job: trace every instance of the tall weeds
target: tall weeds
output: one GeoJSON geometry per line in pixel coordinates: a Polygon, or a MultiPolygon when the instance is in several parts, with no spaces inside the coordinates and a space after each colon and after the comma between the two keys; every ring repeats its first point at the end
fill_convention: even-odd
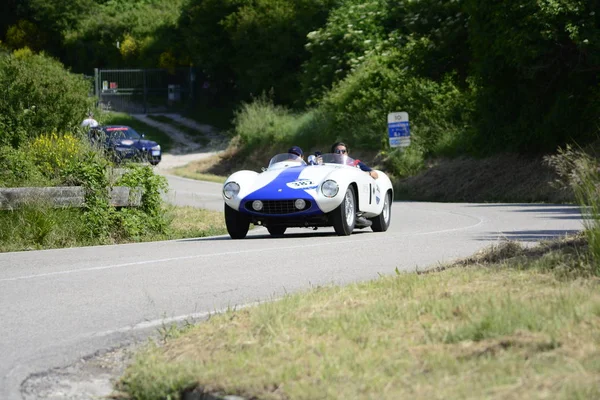
{"type": "Polygon", "coordinates": [[[564,148],[560,148],[556,155],[547,157],[546,162],[556,170],[560,178],[554,183],[565,190],[572,190],[581,209],[587,239],[594,273],[600,276],[600,165],[597,157],[581,149],[576,149],[568,145],[564,148]]]}

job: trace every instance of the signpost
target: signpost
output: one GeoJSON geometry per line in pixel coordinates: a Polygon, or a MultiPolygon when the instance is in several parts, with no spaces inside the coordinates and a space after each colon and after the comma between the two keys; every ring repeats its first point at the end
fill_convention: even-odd
{"type": "Polygon", "coordinates": [[[410,130],[408,114],[407,112],[396,112],[388,114],[388,127],[389,143],[391,148],[400,147],[405,148],[410,145],[410,130]]]}

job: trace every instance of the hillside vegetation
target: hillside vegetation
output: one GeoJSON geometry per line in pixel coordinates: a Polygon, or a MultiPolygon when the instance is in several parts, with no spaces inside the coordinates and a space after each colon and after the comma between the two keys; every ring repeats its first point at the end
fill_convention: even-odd
{"type": "Polygon", "coordinates": [[[202,72],[196,81],[210,88],[195,113],[203,116],[214,112],[231,114],[230,145],[218,166],[223,174],[242,165],[263,165],[270,155],[297,144],[307,151],[327,149],[335,140],[346,141],[354,155],[386,171],[397,180],[396,191],[409,199],[464,200],[476,190],[486,200],[560,201],[534,180],[545,174],[572,194],[585,213],[585,232],[579,237],[526,250],[510,242],[457,266],[430,274],[404,274],[345,287],[322,288],[243,311],[230,311],[196,327],[164,327],[163,347],[150,345],[120,380],[115,398],[172,399],[208,392],[269,399],[310,398],[598,398],[600,367],[598,277],[600,273],[600,167],[590,144],[597,140],[600,124],[600,2],[596,0],[541,0],[528,2],[461,0],[77,0],[5,0],[0,27],[0,186],[82,185],[86,188],[86,205],[80,210],[57,210],[38,203],[16,210],[0,211],[0,251],[161,239],[179,235],[198,236],[220,232],[214,215],[168,209],[159,198],[166,182],[145,165],[129,164],[118,181],[109,172],[114,166],[101,150],[90,146],[78,124],[96,102],[90,95],[93,68],[159,68],[194,67],[202,72]],[[413,144],[404,151],[389,148],[386,127],[388,112],[409,112],[413,144]],[[145,188],[141,207],[117,209],[108,203],[108,189],[117,184],[145,188]],[[516,180],[531,183],[527,194],[511,191],[516,180]],[[440,168],[455,172],[450,179],[439,179],[440,168]]]}

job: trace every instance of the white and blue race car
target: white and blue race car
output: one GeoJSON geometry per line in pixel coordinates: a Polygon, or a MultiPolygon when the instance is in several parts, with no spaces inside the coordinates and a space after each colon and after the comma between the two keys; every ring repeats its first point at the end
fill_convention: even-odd
{"type": "Polygon", "coordinates": [[[301,158],[293,154],[286,153],[274,156],[270,161],[269,166],[260,173],[248,170],[239,171],[229,176],[223,187],[225,220],[229,235],[234,239],[242,239],[246,237],[250,224],[265,226],[272,236],[282,236],[288,227],[308,227],[312,228],[333,226],[337,235],[350,235],[354,229],[370,226],[373,231],[382,232],[387,230],[391,221],[391,206],[393,199],[393,190],[391,182],[385,173],[377,170],[378,178],[374,179],[357,167],[358,161],[342,154],[322,154],[314,165],[309,165],[301,158]]]}

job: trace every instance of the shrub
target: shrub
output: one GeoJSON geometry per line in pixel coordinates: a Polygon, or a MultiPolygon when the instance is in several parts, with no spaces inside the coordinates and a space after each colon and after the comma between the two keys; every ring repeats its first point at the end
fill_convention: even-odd
{"type": "Polygon", "coordinates": [[[326,95],[322,107],[333,120],[330,135],[352,143],[354,147],[375,150],[379,150],[387,147],[387,113],[398,111],[408,111],[411,127],[412,145],[418,146],[425,155],[455,151],[466,131],[472,107],[470,97],[462,93],[457,87],[451,75],[446,76],[440,83],[427,78],[415,77],[402,67],[405,54],[393,53],[386,56],[373,56],[326,95]]]}
{"type": "Polygon", "coordinates": [[[245,103],[236,114],[234,122],[235,126],[234,134],[238,135],[245,151],[249,153],[266,147],[278,149],[284,153],[291,144],[300,146],[307,150],[317,145],[330,142],[326,136],[328,121],[319,109],[314,109],[303,112],[296,113],[284,107],[275,105],[265,96],[261,96],[251,103],[245,103]]]}
{"type": "Polygon", "coordinates": [[[42,54],[36,55],[29,51],[21,51],[8,55],[0,55],[0,85],[3,89],[3,94],[0,98],[0,145],[9,145],[17,148],[22,144],[44,133],[53,132],[63,132],[75,129],[80,123],[86,111],[91,107],[93,100],[89,97],[90,85],[82,76],[74,75],[65,70],[62,64],[42,54]]]}
{"type": "Polygon", "coordinates": [[[168,221],[161,196],[161,193],[165,193],[168,189],[168,184],[165,177],[154,174],[152,168],[146,165],[131,164],[127,166],[127,171],[116,184],[130,187],[132,191],[131,196],[135,196],[141,189],[141,206],[137,209],[123,209],[118,216],[118,220],[123,232],[128,237],[138,237],[143,233],[152,232],[156,234],[164,233],[168,225],[168,221]]]}
{"type": "Polygon", "coordinates": [[[80,139],[69,133],[62,135],[55,133],[50,134],[43,134],[34,139],[31,144],[27,146],[29,157],[37,164],[40,171],[49,179],[59,180],[63,175],[65,171],[70,169],[72,165],[79,162],[87,148],[80,139]]]}
{"type": "Polygon", "coordinates": [[[46,186],[52,184],[41,172],[36,164],[26,151],[20,149],[16,149],[10,146],[0,146],[0,187],[37,186],[46,186]]]}

